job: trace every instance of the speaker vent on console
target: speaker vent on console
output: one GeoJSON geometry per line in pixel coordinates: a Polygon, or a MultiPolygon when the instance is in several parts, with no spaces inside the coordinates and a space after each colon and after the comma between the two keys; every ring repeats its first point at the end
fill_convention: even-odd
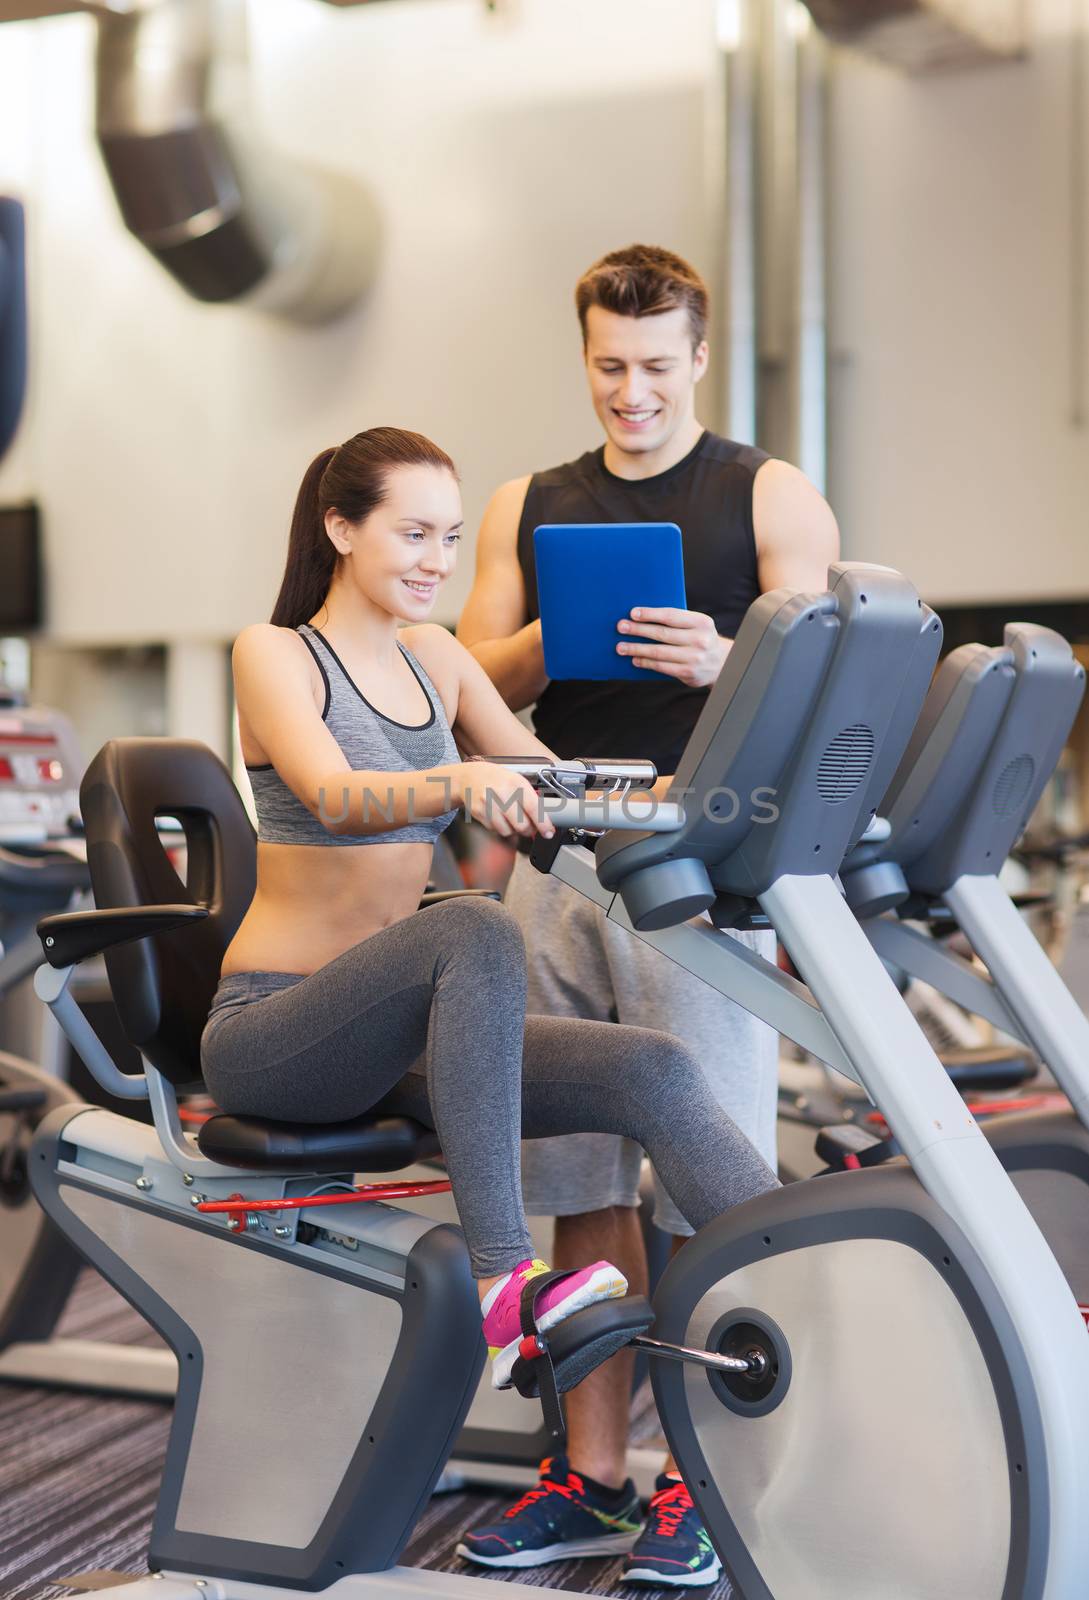
{"type": "Polygon", "coordinates": [[[1035,770],[1035,760],[1025,753],[1008,762],[996,781],[993,794],[993,809],[998,816],[1005,817],[1012,815],[1022,806],[1031,788],[1035,770]]]}
{"type": "Polygon", "coordinates": [[[818,790],[822,799],[831,804],[842,802],[855,792],[865,779],[874,755],[874,737],[871,729],[863,724],[856,724],[843,730],[834,737],[821,757],[818,769],[818,790]]]}

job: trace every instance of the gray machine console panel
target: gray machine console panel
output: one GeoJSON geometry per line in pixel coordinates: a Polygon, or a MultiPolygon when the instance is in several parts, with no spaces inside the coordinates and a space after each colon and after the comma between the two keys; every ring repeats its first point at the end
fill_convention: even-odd
{"type": "Polygon", "coordinates": [[[1003,649],[966,646],[952,653],[939,673],[882,808],[892,827],[885,845],[856,852],[859,867],[874,859],[899,864],[911,891],[938,896],[961,876],[995,874],[1025,827],[1056,764],[1084,694],[1086,670],[1074,658],[1066,640],[1050,629],[1026,623],[1007,624],[1003,649]]]}
{"type": "Polygon", "coordinates": [[[740,850],[715,873],[715,883],[739,893],[759,896],[783,876],[835,875],[846,852],[872,818],[922,704],[941,643],[941,622],[921,601],[910,582],[890,569],[846,562],[830,569],[830,586],[841,624],[833,656],[825,673],[814,712],[780,782],[779,817],[774,823],[754,829],[740,850]]]}
{"type": "MultiPolygon", "coordinates": [[[[901,868],[929,848],[965,806],[972,785],[1006,711],[1015,681],[1012,652],[969,643],[952,652],[939,669],[880,809],[890,828],[886,841],[856,845],[843,869],[860,882],[864,868],[868,887],[879,867],[892,870],[900,892],[889,903],[908,898],[909,891],[901,868]]],[[[855,904],[848,886],[848,899],[855,904]]]]}
{"type": "Polygon", "coordinates": [[[683,754],[669,797],[683,802],[687,819],[679,831],[663,836],[617,831],[605,834],[596,847],[597,874],[604,887],[623,890],[626,909],[635,926],[645,931],[669,926],[707,908],[716,900],[710,872],[726,852],[738,849],[755,825],[752,795],[773,795],[785,766],[810,714],[840,627],[831,596],[799,595],[778,589],[761,596],[750,609],[683,754]]]}
{"type": "Polygon", "coordinates": [[[637,929],[663,928],[711,905],[718,890],[754,898],[783,875],[835,874],[846,850],[872,817],[923,701],[941,642],[941,624],[899,573],[859,563],[843,563],[830,568],[830,592],[823,596],[790,595],[780,590],[761,597],[750,610],[684,754],[670,798],[684,798],[687,819],[680,831],[657,837],[617,833],[606,835],[597,846],[598,874],[604,886],[618,889],[637,929]]]}

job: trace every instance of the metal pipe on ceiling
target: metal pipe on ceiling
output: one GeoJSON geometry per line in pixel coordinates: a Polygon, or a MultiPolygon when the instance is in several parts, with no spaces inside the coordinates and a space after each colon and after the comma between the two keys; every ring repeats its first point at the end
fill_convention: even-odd
{"type": "Polygon", "coordinates": [[[825,131],[828,50],[796,0],[719,0],[719,44],[724,56],[724,115],[719,120],[725,134],[724,267],[721,277],[725,355],[720,383],[721,413],[732,437],[753,440],[774,455],[797,464],[824,490],[827,470],[826,243],[827,157],[825,131]]]}
{"type": "Polygon", "coordinates": [[[363,294],[373,276],[378,232],[375,206],[360,184],[325,169],[306,168],[272,146],[245,114],[245,16],[242,0],[153,0],[128,14],[99,14],[96,65],[96,131],[106,168],[127,228],[191,295],[206,302],[244,301],[299,321],[323,321],[346,310],[363,294]]]}

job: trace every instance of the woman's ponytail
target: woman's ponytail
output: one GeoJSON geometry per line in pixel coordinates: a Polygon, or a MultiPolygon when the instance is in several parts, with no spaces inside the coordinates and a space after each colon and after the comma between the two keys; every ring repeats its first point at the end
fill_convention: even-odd
{"type": "Polygon", "coordinates": [[[337,552],[326,534],[321,492],[322,480],[337,448],[331,447],[318,454],[308,467],[297,494],[290,530],[288,554],[282,584],[270,619],[273,625],[294,628],[305,622],[318,611],[328,591],[336,564],[337,552]]]}

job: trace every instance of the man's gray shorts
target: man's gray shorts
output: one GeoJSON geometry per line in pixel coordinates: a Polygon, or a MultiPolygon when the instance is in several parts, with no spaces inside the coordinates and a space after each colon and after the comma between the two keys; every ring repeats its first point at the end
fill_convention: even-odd
{"type": "MultiPolygon", "coordinates": [[[[527,1010],[532,1013],[610,1020],[664,1030],[680,1038],[697,1056],[719,1101],[774,1169],[778,1074],[778,1034],[651,947],[605,919],[599,907],[557,879],[539,872],[519,853],[504,901],[520,924],[527,948],[529,979],[527,1010]]],[[[522,1144],[522,1172],[526,1211],[531,1215],[568,1215],[637,1204],[642,1150],[634,1142],[611,1135],[577,1134],[522,1144]]],[[[671,1235],[691,1232],[655,1177],[655,1222],[671,1235]]],[[[774,960],[775,935],[764,932],[732,935],[760,953],[774,960]]]]}

